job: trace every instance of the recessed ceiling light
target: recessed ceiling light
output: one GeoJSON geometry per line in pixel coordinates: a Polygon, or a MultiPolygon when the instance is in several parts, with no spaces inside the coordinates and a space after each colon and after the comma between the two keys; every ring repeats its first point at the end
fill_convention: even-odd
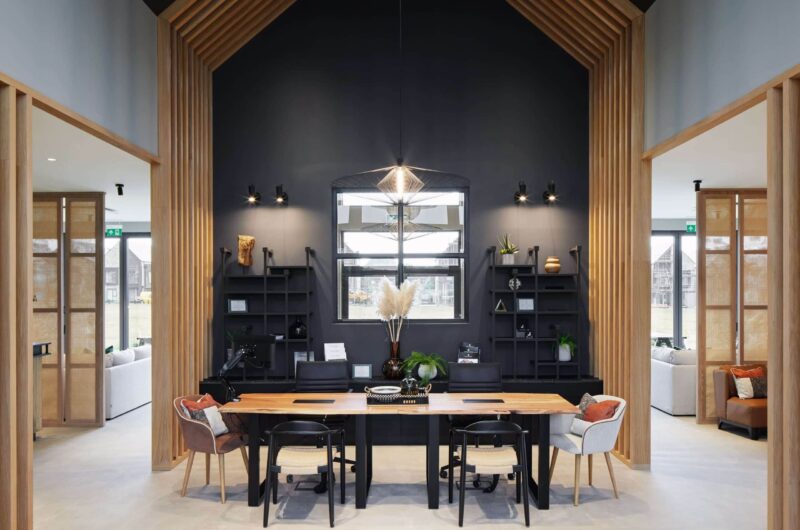
{"type": "Polygon", "coordinates": [[[49,162],[55,162],[56,160],[56,158],[48,157],[47,160],[49,162]]]}

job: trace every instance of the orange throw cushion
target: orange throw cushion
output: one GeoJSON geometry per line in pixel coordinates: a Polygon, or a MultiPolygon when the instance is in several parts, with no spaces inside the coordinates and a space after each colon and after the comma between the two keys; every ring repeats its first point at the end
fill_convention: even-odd
{"type": "Polygon", "coordinates": [[[595,422],[612,418],[620,404],[620,402],[613,400],[608,400],[592,404],[587,407],[582,419],[587,422],[595,422]]]}
{"type": "Polygon", "coordinates": [[[214,406],[220,407],[221,405],[215,401],[211,395],[205,394],[197,401],[187,400],[185,399],[180,402],[188,411],[198,411],[209,407],[214,406]]]}
{"type": "Polygon", "coordinates": [[[761,366],[751,369],[731,368],[732,375],[736,378],[748,378],[765,377],[766,375],[763,368],[761,366]]]}

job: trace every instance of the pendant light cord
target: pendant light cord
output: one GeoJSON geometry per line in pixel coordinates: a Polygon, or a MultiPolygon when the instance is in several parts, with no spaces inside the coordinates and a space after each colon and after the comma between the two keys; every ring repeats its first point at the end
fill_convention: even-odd
{"type": "Polygon", "coordinates": [[[403,33],[403,17],[402,0],[398,0],[398,32],[399,54],[399,63],[398,67],[399,77],[399,104],[398,108],[399,118],[399,146],[398,165],[402,165],[403,157],[403,94],[404,72],[403,33]]]}

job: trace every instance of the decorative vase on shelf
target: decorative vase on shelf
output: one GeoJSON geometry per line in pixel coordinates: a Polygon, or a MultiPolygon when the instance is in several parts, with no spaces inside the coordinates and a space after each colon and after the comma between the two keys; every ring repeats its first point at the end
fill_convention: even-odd
{"type": "Polygon", "coordinates": [[[515,263],[515,254],[511,253],[513,254],[501,254],[501,264],[504,265],[514,265],[515,263]]]}
{"type": "Polygon", "coordinates": [[[306,324],[302,321],[300,317],[297,317],[294,323],[290,327],[288,333],[290,339],[307,339],[307,328],[306,324]]]}
{"type": "Polygon", "coordinates": [[[390,358],[383,363],[382,370],[383,375],[386,379],[393,380],[399,380],[403,379],[402,361],[400,358],[399,350],[400,346],[399,342],[390,342],[390,358]]]}
{"type": "Polygon", "coordinates": [[[569,362],[572,358],[572,352],[570,346],[565,344],[563,345],[559,345],[558,350],[558,360],[561,362],[569,362]]]}
{"type": "Polygon", "coordinates": [[[560,261],[558,257],[554,256],[547,256],[544,267],[546,273],[553,274],[560,272],[560,261]]]}

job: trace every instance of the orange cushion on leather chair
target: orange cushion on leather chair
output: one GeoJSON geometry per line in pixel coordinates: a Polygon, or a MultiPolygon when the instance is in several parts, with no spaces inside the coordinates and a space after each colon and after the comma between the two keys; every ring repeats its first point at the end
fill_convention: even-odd
{"type": "Polygon", "coordinates": [[[612,418],[620,404],[620,401],[610,400],[590,404],[586,409],[583,416],[583,421],[590,422],[595,422],[612,418]]]}
{"type": "Polygon", "coordinates": [[[765,373],[763,367],[759,366],[751,369],[733,368],[730,370],[732,374],[735,378],[746,378],[765,377],[765,373]]]}

